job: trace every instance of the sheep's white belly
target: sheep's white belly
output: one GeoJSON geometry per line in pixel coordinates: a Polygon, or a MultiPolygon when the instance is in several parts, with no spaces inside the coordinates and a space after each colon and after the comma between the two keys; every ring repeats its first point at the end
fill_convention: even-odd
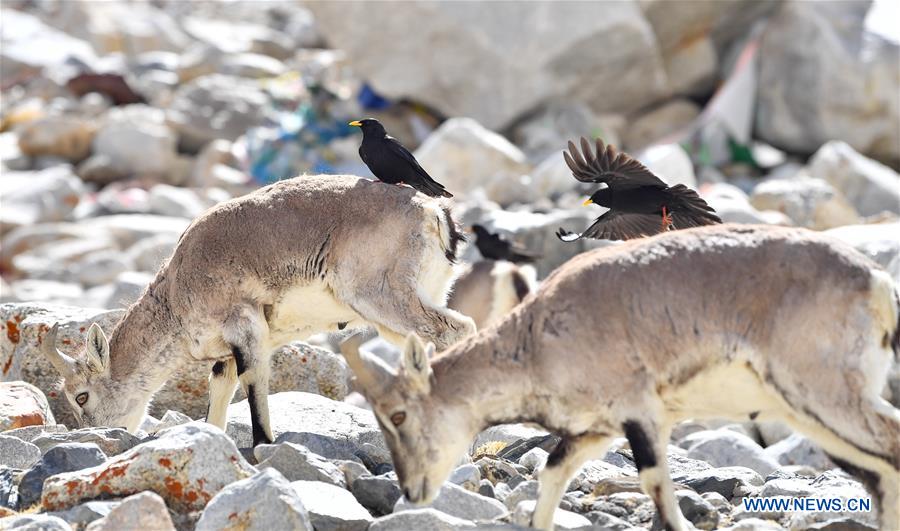
{"type": "Polygon", "coordinates": [[[281,344],[294,340],[301,340],[315,333],[337,330],[340,323],[359,322],[361,317],[350,308],[337,300],[326,286],[319,284],[294,287],[286,292],[273,308],[269,318],[270,343],[281,344]]]}

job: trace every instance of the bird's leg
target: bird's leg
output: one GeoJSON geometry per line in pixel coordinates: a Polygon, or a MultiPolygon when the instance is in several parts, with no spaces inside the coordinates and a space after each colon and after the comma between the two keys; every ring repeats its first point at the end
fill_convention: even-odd
{"type": "Polygon", "coordinates": [[[662,232],[665,232],[674,229],[673,224],[673,220],[672,215],[667,212],[667,207],[664,205],[662,208],[662,223],[661,228],[662,232]]]}

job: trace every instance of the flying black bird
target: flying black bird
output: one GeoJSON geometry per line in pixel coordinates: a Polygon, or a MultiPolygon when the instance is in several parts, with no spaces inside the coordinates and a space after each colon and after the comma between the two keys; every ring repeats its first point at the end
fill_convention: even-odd
{"type": "Polygon", "coordinates": [[[490,232],[483,226],[476,224],[471,226],[476,236],[475,244],[481,254],[485,259],[494,260],[503,260],[516,263],[521,263],[532,262],[540,256],[530,252],[513,242],[507,240],[499,234],[494,234],[490,232]]]}
{"type": "Polygon", "coordinates": [[[361,159],[378,179],[383,182],[393,184],[407,184],[427,195],[434,197],[453,197],[443,186],[432,179],[428,174],[418,163],[412,154],[394,138],[387,134],[382,124],[377,120],[370,118],[352,122],[348,125],[361,127],[363,134],[363,138],[359,151],[361,159]]]}
{"type": "Polygon", "coordinates": [[[582,156],[573,142],[568,142],[569,152],[564,152],[564,158],[575,178],[581,182],[604,183],[608,186],[597,191],[583,204],[596,204],[610,208],[580,235],[561,229],[556,233],[559,239],[568,242],[584,238],[623,240],[652,235],[670,230],[722,223],[714,210],[693,190],[681,184],[669,186],[642,164],[625,153],[618,153],[612,145],[605,146],[599,138],[596,142],[596,154],[592,154],[589,140],[581,138],[582,156]]]}

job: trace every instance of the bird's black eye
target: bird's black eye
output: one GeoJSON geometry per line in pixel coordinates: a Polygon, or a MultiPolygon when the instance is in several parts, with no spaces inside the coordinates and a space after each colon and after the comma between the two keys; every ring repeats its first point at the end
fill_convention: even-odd
{"type": "Polygon", "coordinates": [[[76,403],[80,406],[82,406],[87,402],[88,398],[89,397],[88,392],[82,392],[77,395],[76,395],[75,399],[76,403]]]}
{"type": "Polygon", "coordinates": [[[405,421],[406,417],[405,412],[398,412],[391,415],[390,420],[394,426],[400,426],[405,421]]]}

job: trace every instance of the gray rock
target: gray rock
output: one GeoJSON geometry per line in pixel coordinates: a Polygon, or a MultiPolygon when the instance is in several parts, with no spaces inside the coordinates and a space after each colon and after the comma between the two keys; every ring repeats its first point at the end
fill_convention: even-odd
{"type": "Polygon", "coordinates": [[[448,481],[471,491],[477,491],[481,478],[480,470],[478,466],[470,463],[467,463],[456,468],[449,476],[448,481]]]}
{"type": "MultiPolygon", "coordinates": [[[[171,255],[177,242],[178,236],[169,234],[161,234],[156,236],[140,239],[134,245],[127,249],[126,253],[138,271],[150,274],[155,274],[164,260],[171,255]]],[[[147,281],[152,280],[152,277],[147,281]]]]}
{"type": "Polygon", "coordinates": [[[758,487],[763,485],[763,478],[756,472],[746,467],[722,467],[693,472],[672,475],[673,481],[690,487],[700,493],[715,492],[730,500],[736,496],[739,491],[743,491],[750,487],[758,487]]]}
{"type": "MultiPolygon", "coordinates": [[[[136,271],[126,271],[116,276],[112,285],[112,290],[110,294],[106,299],[104,307],[112,309],[117,308],[126,308],[138,300],[154,277],[154,276],[148,273],[136,271]]],[[[136,267],[130,253],[126,253],[125,257],[125,261],[131,264],[132,269],[136,267]]]]}
{"type": "Polygon", "coordinates": [[[894,118],[900,111],[895,89],[897,74],[897,60],[900,44],[869,31],[865,28],[865,18],[870,6],[869,2],[809,2],[793,0],[783,3],[766,27],[759,51],[759,67],[755,133],[774,146],[793,152],[812,153],[828,140],[841,139],[860,152],[888,161],[900,159],[900,136],[894,118]]]}
{"type": "Polygon", "coordinates": [[[718,528],[719,518],[719,514],[716,508],[694,491],[686,490],[680,490],[675,493],[681,511],[685,518],[693,524],[697,529],[708,530],[712,530],[718,528]]]}
{"type": "Polygon", "coordinates": [[[124,499],[119,503],[104,517],[91,523],[87,526],[86,531],[116,531],[128,529],[142,529],[158,531],[176,531],[164,501],[159,495],[153,492],[146,491],[135,494],[124,499]]]}
{"type": "Polygon", "coordinates": [[[476,437],[472,445],[469,453],[472,454],[482,445],[495,442],[507,445],[518,440],[541,435],[545,435],[549,432],[524,424],[504,424],[490,427],[479,433],[476,437]]]}
{"type": "Polygon", "coordinates": [[[585,516],[595,527],[604,531],[630,531],[636,528],[627,521],[607,513],[599,511],[592,511],[585,514],[585,516]]]}
{"type": "Polygon", "coordinates": [[[265,469],[246,479],[232,483],[224,488],[209,502],[196,526],[196,531],[215,531],[236,527],[248,531],[271,531],[285,529],[304,531],[313,529],[310,517],[300,498],[289,481],[275,469],[265,469]]]}
{"type": "Polygon", "coordinates": [[[756,423],[756,431],[759,435],[762,445],[766,447],[773,445],[778,442],[789,437],[794,432],[789,426],[779,421],[762,421],[756,423]]]}
{"type": "Polygon", "coordinates": [[[541,448],[536,447],[528,451],[519,459],[519,463],[532,471],[538,470],[544,466],[549,455],[547,451],[541,448]]]}
{"type": "MultiPolygon", "coordinates": [[[[287,392],[270,395],[268,400],[269,404],[272,429],[277,442],[293,442],[304,446],[314,453],[330,459],[358,459],[355,455],[365,442],[386,450],[385,443],[372,412],[314,394],[299,392],[287,392]]],[[[248,404],[246,400],[229,406],[227,432],[239,446],[249,446],[252,441],[248,404]]]]}
{"type": "Polygon", "coordinates": [[[452,516],[432,508],[424,508],[420,509],[414,509],[388,515],[373,521],[368,531],[402,531],[417,530],[440,531],[456,531],[460,529],[472,529],[477,526],[474,522],[452,516]]]}
{"type": "Polygon", "coordinates": [[[415,153],[416,157],[434,179],[441,183],[456,196],[463,198],[479,188],[483,189],[488,199],[505,206],[514,203],[530,202],[536,199],[535,192],[524,177],[530,169],[525,156],[519,149],[503,137],[487,129],[471,118],[452,118],[444,123],[428,137],[415,153]]]}
{"type": "MultiPolygon", "coordinates": [[[[444,483],[436,497],[432,502],[426,505],[453,516],[470,519],[476,521],[489,521],[504,517],[508,512],[504,504],[497,500],[485,497],[449,483],[444,483]]],[[[416,507],[404,498],[400,498],[394,508],[395,512],[408,510],[416,507]]]]}
{"type": "Polygon", "coordinates": [[[96,61],[96,54],[90,43],[74,37],[43,22],[36,16],[14,9],[3,9],[2,14],[6,27],[16,29],[4,31],[2,37],[2,51],[0,51],[0,75],[4,79],[20,79],[40,73],[45,67],[50,71],[58,70],[68,61],[72,60],[90,65],[96,61]]]}
{"type": "Polygon", "coordinates": [[[41,455],[40,449],[32,443],[24,441],[16,437],[9,436],[5,434],[0,434],[0,466],[23,469],[29,468],[40,459],[41,455]]]}
{"type": "Polygon", "coordinates": [[[352,484],[352,493],[357,500],[372,513],[376,515],[390,514],[398,500],[403,495],[395,477],[369,475],[357,478],[352,484]]]}
{"type": "Polygon", "coordinates": [[[536,480],[528,480],[520,483],[507,495],[503,501],[506,506],[512,511],[516,509],[520,501],[535,500],[538,498],[539,482],[536,480]]]}
{"type": "Polygon", "coordinates": [[[355,481],[357,479],[361,477],[371,475],[370,471],[362,464],[356,461],[348,460],[339,460],[337,459],[332,461],[337,465],[344,475],[345,480],[347,485],[352,485],[355,481]]]}
{"type": "Polygon", "coordinates": [[[750,199],[751,206],[759,210],[770,210],[782,212],[798,225],[816,230],[822,230],[857,223],[859,216],[843,195],[824,180],[802,176],[790,179],[774,179],[765,181],[756,186],[750,199]]]}
{"type": "Polygon", "coordinates": [[[601,460],[592,460],[585,463],[570,482],[566,490],[569,491],[578,490],[584,492],[591,492],[597,484],[606,479],[626,477],[632,477],[636,475],[634,472],[624,469],[618,467],[601,460]]]}
{"type": "Polygon", "coordinates": [[[349,25],[372,25],[381,28],[377,35],[343,35],[335,45],[346,51],[358,72],[382,94],[391,99],[407,98],[428,104],[449,116],[471,116],[492,129],[502,129],[522,114],[549,100],[580,101],[601,112],[629,112],[652,102],[668,92],[665,73],[652,30],[636,4],[617,4],[568,2],[540,4],[540,8],[518,3],[462,4],[407,4],[400,13],[385,11],[364,2],[342,6],[325,2],[308,4],[327,39],[349,25]],[[430,64],[428,71],[413,72],[396,66],[404,64],[430,64]],[[547,20],[569,20],[565,25],[546,25],[547,20]],[[418,29],[412,36],[407,30],[411,26],[418,29]],[[451,42],[444,36],[455,35],[451,42]]]}
{"type": "Polygon", "coordinates": [[[16,484],[18,480],[19,470],[4,467],[0,467],[0,507],[4,507],[14,509],[17,505],[17,501],[18,497],[16,484]]]}
{"type": "Polygon", "coordinates": [[[343,488],[347,487],[344,475],[338,467],[326,459],[313,453],[303,446],[287,442],[278,444],[257,446],[254,450],[259,469],[273,468],[277,470],[289,481],[307,480],[324,482],[343,488]]]}
{"type": "Polygon", "coordinates": [[[206,143],[219,138],[234,140],[252,127],[262,124],[268,99],[257,83],[251,80],[217,74],[201,76],[186,83],[178,88],[168,109],[168,119],[174,126],[180,137],[180,142],[190,151],[197,151],[206,143]]]}
{"type": "Polygon", "coordinates": [[[768,474],[779,467],[779,463],[767,455],[761,447],[748,437],[729,430],[707,430],[709,431],[695,433],[689,436],[685,440],[689,445],[687,454],[688,458],[703,460],[716,467],[740,466],[749,468],[764,476],[768,474]]]}
{"type": "Polygon", "coordinates": [[[64,443],[52,448],[32,467],[23,476],[19,484],[19,507],[26,508],[40,500],[44,484],[44,480],[61,473],[76,471],[102,464],[108,458],[96,444],[88,443],[64,443]]]}
{"type": "Polygon", "coordinates": [[[497,498],[494,488],[493,484],[490,480],[486,479],[482,479],[480,483],[478,488],[477,493],[483,496],[490,498],[497,498]]]}
{"type": "Polygon", "coordinates": [[[720,531],[784,531],[784,528],[772,521],[760,518],[751,517],[742,520],[729,527],[720,528],[720,531]]]}
{"type": "Polygon", "coordinates": [[[792,434],[792,435],[770,446],[764,450],[766,454],[782,465],[804,465],[819,470],[825,470],[836,467],[833,463],[819,446],[800,434],[792,434]]]}
{"type": "Polygon", "coordinates": [[[812,176],[826,181],[839,190],[862,215],[869,216],[886,211],[900,215],[900,174],[889,167],[876,161],[863,156],[846,143],[841,141],[830,141],[819,148],[810,160],[809,171],[812,176]]]}
{"type": "Polygon", "coordinates": [[[308,511],[311,522],[316,531],[361,531],[366,530],[373,519],[366,509],[358,502],[349,491],[327,483],[312,481],[295,481],[290,484],[308,511]]]}
{"type": "Polygon", "coordinates": [[[762,497],[785,496],[793,497],[810,496],[815,495],[815,490],[809,485],[809,481],[798,477],[777,477],[773,478],[769,477],[758,494],[762,497]]]}
{"type": "Polygon", "coordinates": [[[158,184],[149,189],[149,205],[151,213],[167,216],[193,218],[201,214],[211,205],[206,201],[195,191],[191,189],[162,184],[158,184]]]}
{"type": "Polygon", "coordinates": [[[27,531],[72,531],[72,527],[65,521],[59,517],[43,514],[22,514],[0,518],[0,529],[8,530],[27,531]]]}
{"type": "Polygon", "coordinates": [[[646,166],[669,185],[683,184],[691,188],[697,188],[697,182],[692,162],[686,150],[677,143],[655,145],[642,150],[637,154],[637,158],[646,166]]]}
{"type": "Polygon", "coordinates": [[[140,443],[140,439],[122,428],[85,428],[67,432],[48,434],[35,438],[32,443],[39,447],[41,452],[45,453],[57,445],[67,443],[94,443],[108,456],[117,455],[130,449],[140,443]]]}
{"type": "MultiPolygon", "coordinates": [[[[558,530],[583,529],[591,527],[591,521],[584,516],[572,512],[557,508],[554,513],[553,518],[553,529],[558,530]]],[[[536,500],[523,500],[516,505],[511,517],[511,521],[516,524],[523,526],[530,526],[531,522],[531,518],[535,508],[536,500]]]]}
{"type": "Polygon", "coordinates": [[[44,508],[58,510],[76,505],[84,500],[127,495],[137,491],[151,490],[162,496],[173,511],[182,513],[202,509],[210,499],[226,485],[250,476],[256,470],[246,462],[230,439],[218,428],[202,422],[192,422],[160,432],[157,438],[143,443],[95,468],[55,475],[45,481],[42,501],[44,508]]]}
{"type": "Polygon", "coordinates": [[[90,501],[71,508],[65,511],[52,512],[47,514],[60,517],[70,524],[78,526],[84,526],[96,520],[106,516],[121,503],[118,501],[90,501]]]}
{"type": "Polygon", "coordinates": [[[646,147],[679,131],[686,128],[699,116],[700,108],[694,103],[686,99],[674,99],[660,106],[656,107],[638,116],[630,122],[624,137],[625,148],[633,151],[646,147]]]}
{"type": "Polygon", "coordinates": [[[723,221],[729,223],[762,224],[793,225],[792,221],[782,213],[769,211],[761,212],[750,204],[748,195],[735,186],[727,183],[715,183],[705,189],[702,196],[715,210],[723,221]]]}

